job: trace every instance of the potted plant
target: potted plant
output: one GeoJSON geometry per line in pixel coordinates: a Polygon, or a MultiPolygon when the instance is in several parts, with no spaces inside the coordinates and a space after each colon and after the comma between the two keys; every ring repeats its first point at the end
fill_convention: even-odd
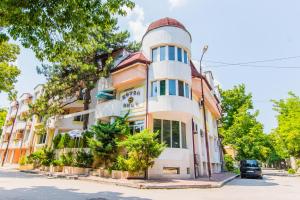
{"type": "Polygon", "coordinates": [[[73,153],[71,152],[67,152],[69,153],[63,154],[61,155],[61,159],[63,166],[63,172],[67,174],[72,174],[72,166],[74,162],[73,155],[73,153]]]}
{"type": "Polygon", "coordinates": [[[26,156],[22,156],[19,161],[19,170],[33,170],[34,168],[33,164],[29,164],[28,162],[28,158],[26,156]]]}
{"type": "Polygon", "coordinates": [[[118,142],[118,146],[126,148],[127,154],[124,156],[120,156],[118,159],[118,164],[129,171],[123,173],[123,177],[132,178],[139,178],[144,177],[144,179],[148,179],[148,168],[153,166],[155,158],[157,158],[165,148],[165,144],[162,144],[157,141],[157,137],[158,133],[153,133],[146,129],[141,132],[131,135],[124,141],[118,142]]]}
{"type": "Polygon", "coordinates": [[[53,160],[50,167],[50,172],[53,173],[58,172],[62,172],[63,170],[63,165],[62,161],[58,159],[59,160],[53,160]]]}
{"type": "Polygon", "coordinates": [[[91,153],[87,152],[83,151],[85,150],[81,150],[76,153],[74,165],[73,170],[73,174],[82,175],[88,175],[89,172],[93,162],[93,155],[91,153]]]}

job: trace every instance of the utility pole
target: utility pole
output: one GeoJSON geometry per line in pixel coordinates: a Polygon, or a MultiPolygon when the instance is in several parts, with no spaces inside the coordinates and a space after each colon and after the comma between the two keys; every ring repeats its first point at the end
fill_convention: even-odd
{"type": "Polygon", "coordinates": [[[8,150],[8,149],[12,135],[12,134],[14,127],[18,112],[19,106],[19,104],[17,100],[16,103],[16,112],[13,122],[12,126],[8,140],[7,144],[2,160],[1,166],[3,167],[4,163],[8,150]]]}
{"type": "Polygon", "coordinates": [[[209,180],[211,177],[211,167],[210,158],[209,145],[207,129],[206,118],[205,102],[204,91],[204,86],[203,82],[204,76],[202,72],[202,60],[204,55],[208,49],[208,47],[209,46],[205,45],[202,50],[202,53],[200,61],[200,66],[201,84],[201,96],[202,94],[201,102],[203,113],[204,126],[205,138],[206,149],[207,163],[208,174],[209,180]]]}

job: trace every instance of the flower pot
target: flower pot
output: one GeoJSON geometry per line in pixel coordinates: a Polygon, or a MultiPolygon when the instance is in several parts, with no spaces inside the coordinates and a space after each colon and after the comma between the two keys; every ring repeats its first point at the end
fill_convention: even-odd
{"type": "Polygon", "coordinates": [[[124,171],[123,174],[123,178],[130,179],[143,179],[144,177],[144,172],[140,171],[141,172],[132,172],[124,171]]]}
{"type": "Polygon", "coordinates": [[[121,179],[122,177],[122,171],[116,170],[112,170],[111,177],[114,179],[121,179]]]}
{"type": "Polygon", "coordinates": [[[19,166],[19,170],[33,170],[34,168],[33,164],[24,164],[26,165],[21,165],[19,166]]]}
{"type": "Polygon", "coordinates": [[[58,172],[62,172],[63,170],[63,166],[50,166],[50,172],[53,173],[58,172]]]}
{"type": "Polygon", "coordinates": [[[111,174],[109,170],[105,169],[103,171],[103,177],[107,178],[111,178],[111,174]]]}
{"type": "Polygon", "coordinates": [[[63,169],[63,173],[68,174],[72,174],[72,167],[68,166],[64,166],[63,169]]]}

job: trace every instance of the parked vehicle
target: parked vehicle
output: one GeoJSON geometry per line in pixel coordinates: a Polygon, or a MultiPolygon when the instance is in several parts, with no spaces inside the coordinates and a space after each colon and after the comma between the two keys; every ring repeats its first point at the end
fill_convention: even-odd
{"type": "Polygon", "coordinates": [[[241,160],[240,163],[240,172],[241,178],[248,178],[252,177],[254,178],[258,178],[262,179],[262,171],[260,165],[259,167],[259,162],[256,160],[241,160]]]}

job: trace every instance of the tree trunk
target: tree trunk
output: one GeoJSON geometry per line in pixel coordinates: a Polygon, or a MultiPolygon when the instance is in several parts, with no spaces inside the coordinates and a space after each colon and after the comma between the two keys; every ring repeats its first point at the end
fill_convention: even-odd
{"type": "MultiPolygon", "coordinates": [[[[88,110],[89,108],[89,106],[91,98],[91,91],[90,89],[86,89],[85,93],[84,94],[84,111],[88,110]]],[[[88,113],[84,115],[83,118],[83,130],[87,130],[88,126],[89,115],[88,113]]]]}
{"type": "Polygon", "coordinates": [[[144,172],[144,179],[147,180],[148,180],[148,170],[147,168],[144,172]]]}

